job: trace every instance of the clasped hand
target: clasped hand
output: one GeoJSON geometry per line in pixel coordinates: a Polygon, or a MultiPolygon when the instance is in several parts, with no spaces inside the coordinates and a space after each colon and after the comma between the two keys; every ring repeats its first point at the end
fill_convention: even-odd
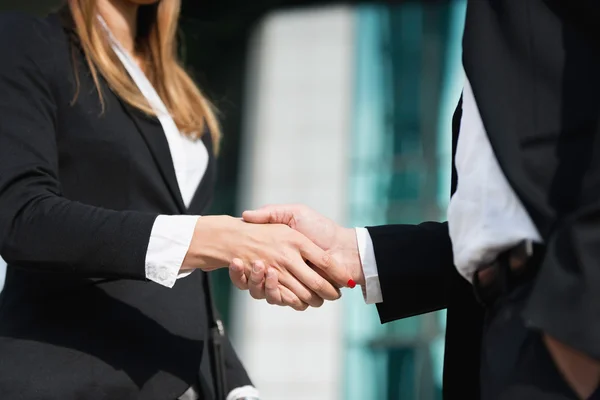
{"type": "Polygon", "coordinates": [[[356,284],[364,284],[364,279],[354,230],[340,227],[331,220],[302,205],[285,205],[283,206],[270,206],[254,211],[248,211],[243,214],[243,221],[252,224],[276,224],[287,228],[295,233],[299,251],[302,258],[294,256],[295,250],[286,250],[282,242],[273,243],[273,251],[285,251],[288,260],[297,259],[293,269],[282,269],[280,264],[262,258],[234,257],[230,265],[230,276],[232,281],[239,289],[248,290],[254,299],[264,299],[271,304],[291,307],[297,310],[304,310],[309,306],[317,307],[323,304],[323,300],[334,300],[341,296],[338,287],[352,287],[356,284]]]}

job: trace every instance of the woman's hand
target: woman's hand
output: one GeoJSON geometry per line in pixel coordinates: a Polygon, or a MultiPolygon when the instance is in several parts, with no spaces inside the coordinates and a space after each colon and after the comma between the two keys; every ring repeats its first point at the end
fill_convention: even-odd
{"type": "Polygon", "coordinates": [[[244,264],[242,260],[235,258],[232,262],[229,269],[230,278],[235,286],[242,290],[249,290],[251,296],[255,299],[265,299],[268,303],[273,305],[288,306],[298,311],[303,311],[307,309],[309,305],[301,300],[291,291],[286,287],[279,283],[277,271],[272,268],[267,268],[262,261],[256,261],[252,263],[249,270],[244,264]]]}
{"type": "Polygon", "coordinates": [[[300,233],[285,225],[277,224],[250,224],[238,219],[226,216],[207,216],[199,218],[190,247],[182,265],[182,269],[198,268],[207,271],[230,265],[235,257],[248,266],[257,260],[261,260],[265,267],[276,271],[279,284],[286,288],[302,302],[314,306],[321,306],[323,299],[332,300],[340,298],[340,291],[306,263],[308,262],[340,286],[345,286],[351,278],[344,268],[339,268],[331,256],[300,233]]]}

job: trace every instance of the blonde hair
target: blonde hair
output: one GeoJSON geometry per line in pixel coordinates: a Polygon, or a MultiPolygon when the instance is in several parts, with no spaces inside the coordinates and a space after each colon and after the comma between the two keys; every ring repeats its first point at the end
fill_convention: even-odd
{"type": "MultiPolygon", "coordinates": [[[[181,0],[162,0],[157,5],[144,7],[152,7],[156,14],[147,21],[143,20],[145,26],[138,26],[138,32],[142,29],[143,35],[136,39],[136,46],[140,52],[144,63],[143,68],[148,78],[153,85],[181,131],[192,138],[199,138],[207,127],[210,132],[216,153],[221,136],[221,130],[212,105],[195,84],[180,63],[177,56],[177,23],[180,11],[181,0]]],[[[97,0],[68,0],[75,27],[95,84],[99,93],[101,103],[104,110],[104,101],[99,82],[99,73],[105,79],[110,87],[123,101],[149,115],[157,116],[137,87],[112,49],[97,18],[97,0]]]]}

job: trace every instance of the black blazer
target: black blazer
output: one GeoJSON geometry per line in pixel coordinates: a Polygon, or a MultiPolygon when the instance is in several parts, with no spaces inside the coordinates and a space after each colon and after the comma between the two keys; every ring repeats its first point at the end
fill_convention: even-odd
{"type": "MultiPolygon", "coordinates": [[[[18,14],[0,15],[0,253],[8,264],[6,286],[0,297],[0,399],[175,399],[193,384],[200,384],[205,399],[214,400],[213,380],[207,351],[208,309],[202,290],[207,275],[198,270],[169,289],[145,280],[144,260],[153,223],[158,214],[203,214],[213,194],[215,162],[209,133],[203,139],[210,153],[209,167],[189,209],[185,209],[178,188],[167,141],[158,120],[129,107],[111,92],[105,81],[100,81],[107,108],[102,114],[97,93],[70,21],[62,13],[40,19],[18,14]],[[75,68],[81,85],[76,103],[72,104],[76,89],[75,68]]],[[[228,341],[226,347],[228,390],[251,382],[228,341]]]]}
{"type": "MultiPolygon", "coordinates": [[[[543,261],[523,317],[532,328],[539,328],[600,360],[600,297],[600,175],[600,41],[600,3],[594,0],[472,0],[468,3],[463,45],[463,62],[491,143],[503,172],[530,214],[546,245],[543,261]]],[[[446,223],[430,222],[415,226],[402,225],[368,228],[373,240],[384,301],[378,308],[382,323],[448,307],[444,376],[444,398],[449,399],[479,399],[479,365],[483,310],[476,302],[470,285],[455,271],[446,223]]],[[[460,103],[453,119],[454,155],[461,113],[460,103]]],[[[456,174],[453,170],[452,191],[456,186],[456,174]]]]}

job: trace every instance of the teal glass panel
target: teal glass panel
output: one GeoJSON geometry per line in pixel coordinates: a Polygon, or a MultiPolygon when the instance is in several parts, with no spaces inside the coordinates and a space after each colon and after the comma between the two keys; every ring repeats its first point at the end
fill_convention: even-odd
{"type": "MultiPolygon", "coordinates": [[[[387,14],[387,9],[382,6],[362,6],[357,8],[356,19],[356,42],[355,46],[356,62],[355,100],[353,126],[353,138],[351,147],[348,152],[351,156],[349,218],[349,223],[353,226],[365,226],[371,224],[382,224],[386,222],[387,197],[386,193],[391,177],[389,166],[392,162],[393,154],[391,147],[392,132],[389,120],[391,113],[391,103],[388,97],[389,90],[386,86],[390,72],[383,53],[387,14]]],[[[372,339],[381,335],[384,330],[374,308],[365,306],[361,292],[356,290],[344,292],[346,346],[345,359],[345,378],[342,390],[342,398],[346,400],[386,399],[386,387],[387,363],[387,354],[371,350],[370,344],[372,339]]]]}
{"type": "MultiPolygon", "coordinates": [[[[439,114],[437,130],[438,185],[437,189],[438,203],[441,209],[445,210],[448,204],[451,182],[451,176],[450,172],[452,159],[452,135],[451,120],[462,91],[464,76],[462,65],[462,49],[461,45],[466,13],[466,0],[456,0],[450,3],[448,21],[448,32],[444,60],[444,66],[439,105],[439,114]]],[[[436,338],[431,347],[431,352],[434,364],[434,379],[437,385],[441,387],[442,383],[443,358],[444,354],[444,334],[436,338]]],[[[446,310],[437,313],[439,326],[444,330],[446,326],[446,310]]]]}
{"type": "MultiPolygon", "coordinates": [[[[417,223],[427,220],[443,220],[448,199],[451,150],[450,120],[463,83],[460,79],[460,44],[465,1],[448,3],[409,2],[392,6],[361,6],[356,8],[356,66],[355,97],[349,182],[350,200],[349,222],[356,227],[392,223],[417,223]]],[[[365,306],[361,293],[351,292],[346,294],[345,335],[347,350],[345,362],[344,399],[408,399],[431,400],[441,398],[441,379],[445,313],[438,312],[381,325],[374,306],[365,306]]]]}

